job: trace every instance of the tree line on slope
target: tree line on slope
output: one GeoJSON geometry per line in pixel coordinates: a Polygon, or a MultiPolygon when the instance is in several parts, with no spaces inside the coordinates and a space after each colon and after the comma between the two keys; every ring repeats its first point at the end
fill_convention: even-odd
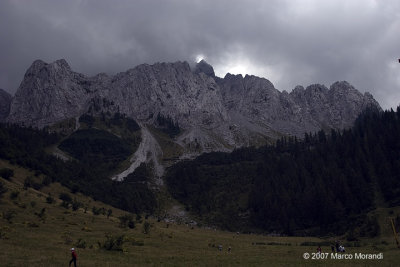
{"type": "MultiPolygon", "coordinates": [[[[47,185],[50,182],[58,182],[70,188],[73,193],[79,191],[94,198],[116,207],[135,213],[151,213],[155,210],[156,202],[155,196],[145,183],[140,183],[136,182],[138,175],[142,180],[142,176],[150,177],[150,171],[148,166],[144,165],[141,166],[123,182],[112,181],[110,177],[118,163],[126,159],[128,155],[128,151],[121,146],[121,141],[109,136],[105,133],[96,132],[95,136],[105,138],[98,138],[92,143],[88,143],[89,146],[93,145],[106,146],[111,150],[109,155],[105,151],[101,156],[86,157],[83,151],[74,149],[75,141],[72,146],[68,146],[68,141],[64,146],[74,152],[82,160],[72,160],[64,161],[56,157],[45,152],[45,148],[57,144],[61,139],[60,135],[42,130],[22,127],[15,125],[0,124],[0,158],[7,160],[12,164],[16,164],[35,171],[35,175],[39,176],[43,175],[43,185],[47,185]],[[123,153],[122,157],[118,154],[110,163],[109,158],[121,150],[123,153]]],[[[82,141],[82,136],[87,137],[88,132],[85,131],[72,138],[82,141]]]]}
{"type": "Polygon", "coordinates": [[[274,146],[267,146],[259,148],[242,148],[230,153],[220,152],[205,154],[192,161],[184,161],[173,166],[167,171],[166,180],[171,194],[185,205],[187,209],[209,223],[216,224],[229,230],[247,230],[301,235],[340,234],[348,233],[354,237],[363,236],[374,236],[379,234],[379,226],[376,218],[366,216],[367,212],[375,208],[378,201],[390,206],[400,205],[400,107],[396,112],[392,110],[383,112],[369,110],[360,115],[353,128],[341,131],[331,130],[328,134],[322,130],[313,134],[305,134],[304,139],[300,141],[295,137],[285,137],[277,141],[274,146]]]}

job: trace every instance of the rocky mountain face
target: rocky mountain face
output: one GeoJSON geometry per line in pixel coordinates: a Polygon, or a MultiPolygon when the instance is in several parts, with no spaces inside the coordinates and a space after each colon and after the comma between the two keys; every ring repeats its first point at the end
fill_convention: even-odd
{"type": "Polygon", "coordinates": [[[182,133],[173,140],[185,150],[186,154],[217,150],[228,151],[236,147],[265,143],[269,140],[284,135],[294,135],[301,136],[306,132],[312,132],[321,129],[350,127],[361,111],[368,107],[374,107],[381,109],[370,93],[362,94],[347,82],[336,82],[328,88],[323,85],[311,85],[306,88],[298,86],[290,93],[278,91],[268,79],[251,76],[234,75],[228,74],[223,78],[216,77],[212,67],[203,60],[192,70],[187,62],[146,64],[140,65],[127,71],[111,76],[100,74],[90,77],[72,71],[66,60],[58,60],[49,64],[37,59],[27,71],[21,85],[12,100],[8,122],[41,128],[67,118],[76,117],[88,112],[119,112],[135,119],[144,127],[157,124],[158,114],[171,119],[182,129],[182,133]]]}
{"type": "Polygon", "coordinates": [[[12,98],[10,94],[4,90],[2,89],[0,89],[0,122],[4,122],[9,114],[11,101],[12,98]]]}
{"type": "Polygon", "coordinates": [[[298,86],[290,93],[277,91],[271,82],[265,79],[253,76],[249,76],[233,75],[227,74],[225,78],[219,82],[221,87],[225,105],[230,115],[237,114],[255,125],[262,125],[276,132],[288,135],[293,135],[302,136],[306,132],[314,132],[320,129],[327,129],[332,128],[339,129],[351,126],[361,111],[369,107],[375,107],[381,109],[379,105],[369,93],[362,94],[347,82],[343,81],[332,84],[329,89],[323,85],[317,84],[311,85],[306,88],[298,86]]]}
{"type": "Polygon", "coordinates": [[[40,60],[36,60],[27,71],[21,84],[12,100],[8,121],[12,123],[16,123],[28,126],[33,126],[41,128],[45,126],[61,120],[79,115],[84,109],[85,104],[87,104],[88,99],[94,96],[90,90],[88,84],[89,80],[84,75],[72,72],[69,66],[65,60],[59,60],[53,63],[48,64],[40,60]]]}

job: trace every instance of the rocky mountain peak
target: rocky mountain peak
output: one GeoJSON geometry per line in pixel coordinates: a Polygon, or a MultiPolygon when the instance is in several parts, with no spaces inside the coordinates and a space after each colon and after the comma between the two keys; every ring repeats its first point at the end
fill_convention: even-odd
{"type": "Polygon", "coordinates": [[[27,71],[22,82],[15,95],[12,101],[8,121],[14,123],[14,122],[30,126],[35,126],[40,128],[55,122],[66,118],[75,116],[84,110],[84,105],[87,101],[89,96],[86,89],[87,79],[84,75],[73,72],[68,64],[63,58],[49,64],[39,60],[34,61],[27,71]]]}
{"type": "Polygon", "coordinates": [[[25,77],[28,77],[36,74],[44,67],[48,64],[41,60],[35,60],[28,69],[25,74],[25,77]]]}
{"type": "Polygon", "coordinates": [[[304,94],[305,89],[304,88],[303,86],[299,85],[298,85],[292,90],[291,94],[295,95],[304,94]]]}
{"type": "Polygon", "coordinates": [[[328,89],[325,85],[319,84],[313,84],[306,87],[305,93],[311,95],[318,95],[325,94],[328,90],[328,89]]]}
{"type": "Polygon", "coordinates": [[[239,79],[243,79],[243,78],[242,74],[232,74],[228,72],[225,76],[224,79],[225,80],[230,80],[239,79]]]}
{"type": "Polygon", "coordinates": [[[214,77],[215,77],[215,73],[213,67],[209,64],[203,59],[204,60],[202,60],[196,64],[194,71],[196,73],[203,73],[209,76],[214,77]]]}
{"type": "Polygon", "coordinates": [[[69,65],[65,59],[59,59],[49,64],[41,60],[35,60],[32,64],[28,69],[25,75],[25,78],[40,76],[42,77],[52,75],[50,74],[56,75],[54,74],[67,75],[72,71],[69,65]]]}
{"type": "Polygon", "coordinates": [[[341,94],[355,93],[358,92],[353,86],[346,81],[337,81],[330,86],[330,91],[331,89],[332,93],[341,94]]]}
{"type": "Polygon", "coordinates": [[[51,64],[52,66],[53,67],[57,69],[63,69],[71,71],[71,69],[69,65],[65,59],[60,59],[58,60],[57,60],[51,64]]]}

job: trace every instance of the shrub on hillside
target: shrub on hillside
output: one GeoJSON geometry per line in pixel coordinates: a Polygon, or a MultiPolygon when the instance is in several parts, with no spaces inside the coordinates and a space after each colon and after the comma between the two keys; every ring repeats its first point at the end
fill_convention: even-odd
{"type": "Polygon", "coordinates": [[[20,192],[18,191],[12,191],[10,194],[10,199],[13,200],[17,199],[19,196],[20,192]]]}
{"type": "Polygon", "coordinates": [[[43,222],[45,222],[47,216],[46,215],[46,209],[44,208],[43,207],[39,213],[35,212],[34,214],[39,217],[39,219],[43,222]]]}
{"type": "Polygon", "coordinates": [[[71,196],[67,193],[60,193],[59,198],[64,201],[67,202],[71,202],[72,200],[71,196]]]}
{"type": "Polygon", "coordinates": [[[35,182],[34,178],[32,176],[28,176],[24,181],[24,188],[25,190],[29,188],[30,187],[31,187],[36,190],[40,190],[41,189],[43,185],[40,183],[35,182]]]}
{"type": "Polygon", "coordinates": [[[52,180],[49,176],[45,176],[42,181],[42,185],[44,186],[48,186],[52,181],[52,180]]]}
{"type": "Polygon", "coordinates": [[[4,212],[2,214],[4,219],[7,220],[8,223],[12,224],[12,219],[16,216],[16,212],[14,210],[10,210],[10,209],[6,211],[2,211],[4,212]]]}
{"type": "Polygon", "coordinates": [[[133,216],[130,214],[125,214],[125,215],[118,217],[120,221],[120,227],[124,228],[129,227],[131,229],[135,228],[135,224],[133,220],[133,216]]]}
{"type": "Polygon", "coordinates": [[[55,202],[55,201],[51,194],[49,194],[46,198],[46,203],[51,204],[55,202]]]}
{"type": "Polygon", "coordinates": [[[0,229],[0,239],[9,239],[8,234],[8,233],[12,232],[11,231],[10,227],[6,226],[2,227],[0,229]]]}
{"type": "Polygon", "coordinates": [[[25,178],[24,183],[24,187],[23,187],[25,190],[32,186],[34,182],[32,177],[30,176],[29,176],[25,178]]]}
{"type": "Polygon", "coordinates": [[[8,189],[5,187],[4,183],[0,181],[0,198],[2,198],[3,194],[7,192],[8,189]]]}
{"type": "Polygon", "coordinates": [[[113,236],[110,234],[106,234],[106,240],[103,242],[98,241],[99,248],[112,251],[124,251],[123,245],[126,241],[125,239],[125,235],[113,236]]]}
{"type": "Polygon", "coordinates": [[[7,168],[2,168],[4,169],[0,169],[0,177],[5,178],[3,179],[10,180],[14,175],[14,170],[7,168]]]}
{"type": "Polygon", "coordinates": [[[135,238],[131,237],[126,237],[125,240],[125,242],[129,243],[134,246],[144,246],[144,241],[142,240],[136,240],[135,238]]]}
{"type": "Polygon", "coordinates": [[[71,193],[76,194],[78,191],[79,193],[79,186],[77,184],[73,184],[71,188],[71,193]]]}
{"type": "Polygon", "coordinates": [[[85,240],[81,238],[80,237],[76,243],[75,242],[75,247],[80,248],[86,248],[87,245],[85,240]]]}
{"type": "Polygon", "coordinates": [[[106,215],[106,209],[104,207],[98,208],[94,206],[93,205],[92,211],[94,215],[98,215],[103,214],[101,215],[106,215]]]}
{"type": "Polygon", "coordinates": [[[149,234],[150,232],[151,224],[149,222],[145,221],[143,225],[143,233],[145,234],[149,234]]]}
{"type": "Polygon", "coordinates": [[[72,210],[75,211],[82,207],[83,207],[83,203],[78,201],[75,199],[74,199],[72,203],[72,210]]]}
{"type": "Polygon", "coordinates": [[[26,225],[27,223],[28,227],[34,228],[38,228],[40,226],[36,223],[32,222],[27,222],[26,225]]]}
{"type": "Polygon", "coordinates": [[[71,196],[67,193],[60,193],[59,197],[62,201],[61,206],[67,209],[68,209],[72,201],[72,200],[71,196]]]}

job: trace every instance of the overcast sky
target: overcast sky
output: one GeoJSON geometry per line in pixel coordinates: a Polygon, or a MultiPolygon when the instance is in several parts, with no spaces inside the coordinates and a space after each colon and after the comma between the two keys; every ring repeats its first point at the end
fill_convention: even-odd
{"type": "Polygon", "coordinates": [[[400,56],[400,0],[250,0],[244,1],[226,0],[61,0],[0,0],[0,87],[13,94],[17,89],[26,70],[36,58],[49,62],[62,58],[66,59],[75,71],[90,75],[102,72],[112,74],[126,70],[142,63],[186,61],[193,62],[201,57],[213,66],[218,76],[223,77],[227,72],[257,75],[269,79],[279,91],[290,91],[297,85],[306,86],[317,82],[328,86],[337,80],[347,80],[362,92],[371,92],[384,108],[396,107],[400,102],[400,65],[397,60],[400,56]]]}

